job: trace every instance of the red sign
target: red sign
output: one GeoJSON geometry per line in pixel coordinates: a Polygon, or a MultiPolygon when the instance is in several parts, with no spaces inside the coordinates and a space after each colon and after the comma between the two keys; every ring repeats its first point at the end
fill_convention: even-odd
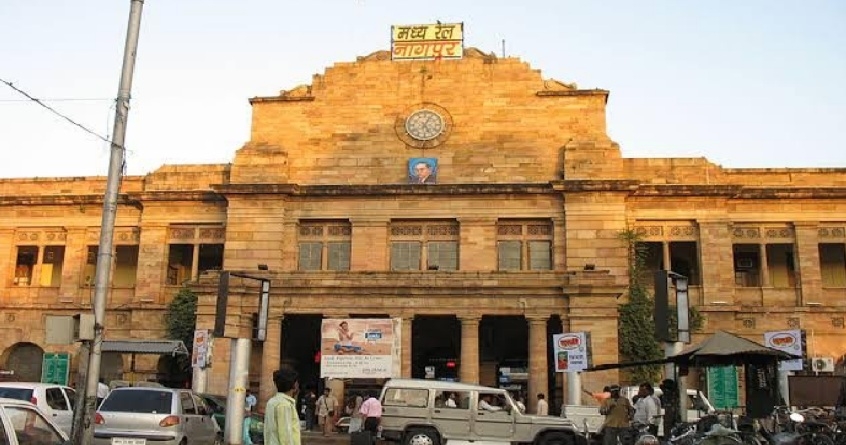
{"type": "Polygon", "coordinates": [[[774,336],[770,338],[770,342],[772,346],[782,348],[787,348],[792,346],[796,343],[796,339],[793,335],[786,333],[782,333],[774,336]]]}
{"type": "Polygon", "coordinates": [[[581,338],[576,335],[565,335],[560,337],[558,341],[558,345],[560,349],[569,350],[574,349],[578,349],[581,343],[581,338]]]}

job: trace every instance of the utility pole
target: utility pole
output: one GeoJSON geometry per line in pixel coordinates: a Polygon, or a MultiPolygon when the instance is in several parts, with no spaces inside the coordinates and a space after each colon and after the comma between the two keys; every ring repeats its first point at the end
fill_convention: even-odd
{"type": "MultiPolygon", "coordinates": [[[[124,55],[118,93],[111,146],[109,168],[104,199],[99,246],[95,277],[95,292],[92,304],[94,309],[95,333],[89,353],[85,399],[84,414],[81,425],[83,434],[76,437],[82,441],[74,445],[87,445],[93,443],[94,419],[96,408],[97,391],[100,374],[102,343],[104,336],[104,326],[106,303],[111,280],[111,271],[114,229],[125,154],[124,146],[132,80],[133,75],[144,0],[131,0],[130,12],[124,51],[124,55]]],[[[80,424],[73,427],[79,428],[80,424]]]]}

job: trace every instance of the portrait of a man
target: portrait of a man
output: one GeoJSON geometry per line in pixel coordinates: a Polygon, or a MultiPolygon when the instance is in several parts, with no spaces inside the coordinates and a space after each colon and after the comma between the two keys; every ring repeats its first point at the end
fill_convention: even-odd
{"type": "Polygon", "coordinates": [[[412,158],[409,160],[408,171],[408,184],[437,184],[437,158],[412,158]]]}

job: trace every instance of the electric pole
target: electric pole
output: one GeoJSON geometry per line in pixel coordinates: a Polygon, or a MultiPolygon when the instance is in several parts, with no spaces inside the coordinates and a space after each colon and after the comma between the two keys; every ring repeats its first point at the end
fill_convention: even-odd
{"type": "Polygon", "coordinates": [[[111,146],[109,167],[103,206],[100,238],[95,277],[95,290],[93,301],[95,328],[94,339],[90,346],[85,393],[85,406],[76,408],[86,410],[80,424],[72,426],[75,431],[81,428],[82,434],[73,434],[77,445],[88,445],[93,443],[94,427],[94,417],[96,409],[97,391],[100,374],[102,343],[104,336],[104,326],[106,303],[111,281],[111,271],[114,229],[125,154],[124,146],[132,80],[133,75],[144,0],[131,0],[131,5],[118,93],[111,146]]]}

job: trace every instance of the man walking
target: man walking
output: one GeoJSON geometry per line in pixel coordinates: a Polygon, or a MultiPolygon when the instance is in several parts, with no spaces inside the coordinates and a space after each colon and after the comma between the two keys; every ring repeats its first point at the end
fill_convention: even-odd
{"type": "Polygon", "coordinates": [[[331,389],[327,387],[324,391],[323,395],[316,401],[317,409],[318,423],[322,430],[324,436],[327,436],[334,431],[334,422],[335,413],[338,403],[334,396],[331,395],[331,389]]]}
{"type": "Polygon", "coordinates": [[[360,412],[364,420],[363,429],[370,432],[372,437],[378,436],[378,429],[381,421],[382,411],[382,406],[380,401],[375,397],[373,393],[369,393],[367,399],[361,404],[360,412]]]}
{"type": "Polygon", "coordinates": [[[633,423],[647,425],[651,435],[657,435],[658,429],[657,420],[660,413],[660,403],[654,395],[654,390],[651,384],[647,383],[643,383],[639,386],[638,395],[638,399],[635,405],[635,412],[633,418],[633,423]]]}
{"type": "Polygon", "coordinates": [[[301,434],[299,418],[296,407],[296,395],[299,390],[298,373],[292,367],[284,366],[273,373],[273,380],[278,393],[267,402],[265,411],[264,440],[264,445],[301,445],[301,434]]]}

